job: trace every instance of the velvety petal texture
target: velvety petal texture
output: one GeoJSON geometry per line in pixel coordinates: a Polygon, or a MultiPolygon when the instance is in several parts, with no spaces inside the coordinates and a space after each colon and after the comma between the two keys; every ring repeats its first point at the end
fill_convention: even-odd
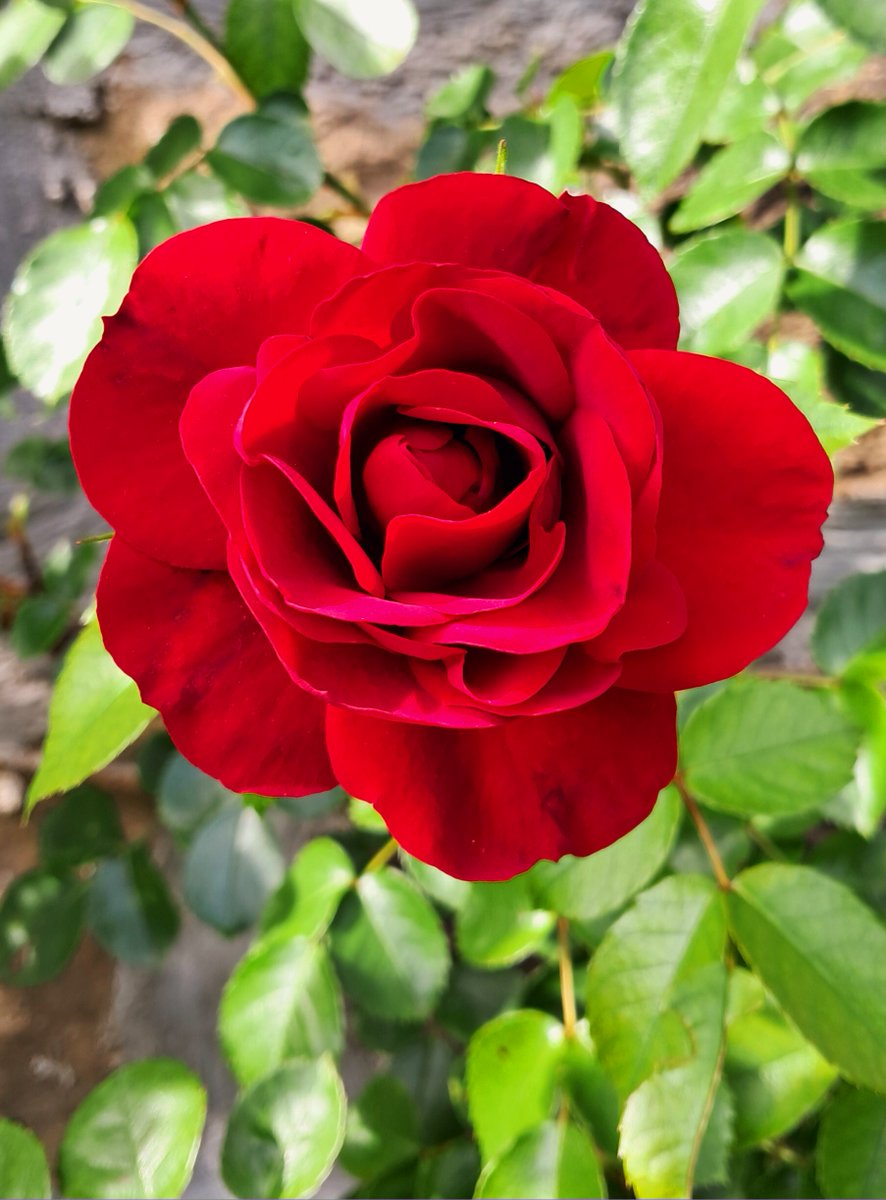
{"type": "Polygon", "coordinates": [[[561,196],[507,176],[459,174],[400,188],[377,205],[360,251],[304,223],[268,218],[222,222],[172,238],[149,255],[83,371],[70,405],[73,456],[87,495],[116,530],[99,585],[98,616],[108,650],[162,714],[175,744],[197,765],[235,790],[293,796],[341,785],[376,806],[405,850],[463,879],[505,879],[542,858],[592,853],[624,835],[647,815],[676,766],[674,690],[733,674],[773,644],[801,613],[831,491],[830,465],[804,418],[777,387],[739,366],[676,351],[678,322],[675,293],[658,253],[624,216],[587,196],[561,196]]]}

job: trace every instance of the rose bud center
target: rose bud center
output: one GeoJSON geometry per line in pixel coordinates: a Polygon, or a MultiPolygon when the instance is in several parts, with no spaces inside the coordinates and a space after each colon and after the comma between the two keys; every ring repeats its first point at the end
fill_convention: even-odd
{"type": "Polygon", "coordinates": [[[489,430],[473,426],[462,426],[398,417],[367,455],[362,473],[364,493],[369,510],[380,526],[385,527],[394,517],[406,513],[415,513],[447,519],[463,519],[485,510],[498,495],[499,459],[495,436],[489,430]]]}

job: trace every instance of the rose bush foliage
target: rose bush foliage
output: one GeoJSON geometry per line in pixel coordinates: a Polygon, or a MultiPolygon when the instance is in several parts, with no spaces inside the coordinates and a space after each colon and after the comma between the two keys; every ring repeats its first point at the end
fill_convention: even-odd
{"type": "Polygon", "coordinates": [[[378,204],[360,251],[307,224],[265,217],[220,222],[172,238],[147,256],[82,373],[71,403],[74,461],[89,499],[116,530],[98,588],[98,616],[107,648],[163,718],[181,752],[234,790],[299,796],[339,783],[378,808],[397,842],[415,856],[465,879],[505,879],[542,858],[589,854],[615,841],[643,820],[676,767],[674,692],[733,675],[774,644],[802,613],[832,486],[831,466],[805,418],[772,382],[734,363],[679,351],[676,294],[658,254],[626,217],[588,196],[560,196],[506,176],[457,174],[402,187],[378,204]]]}

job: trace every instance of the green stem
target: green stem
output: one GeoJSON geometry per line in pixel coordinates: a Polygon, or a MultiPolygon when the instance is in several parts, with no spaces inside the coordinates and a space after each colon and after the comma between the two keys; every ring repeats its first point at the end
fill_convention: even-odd
{"type": "Polygon", "coordinates": [[[564,1031],[567,1038],[574,1037],[577,1018],[573,966],[569,938],[569,920],[561,915],[557,922],[559,970],[564,1031]]]}
{"type": "Polygon", "coordinates": [[[506,140],[502,138],[498,141],[494,173],[500,175],[505,174],[507,167],[508,149],[506,140]]]}
{"type": "Polygon", "coordinates": [[[373,873],[384,867],[394,856],[398,849],[398,845],[395,839],[390,838],[370,860],[364,869],[363,874],[373,873]]]}
{"type": "Polygon", "coordinates": [[[372,211],[367,201],[361,196],[347,187],[340,178],[327,170],[324,175],[324,183],[331,190],[335,192],[355,209],[361,216],[369,216],[372,211]]]}
{"type": "Polygon", "coordinates": [[[696,801],[689,792],[679,772],[674,779],[674,783],[695,826],[702,844],[709,859],[717,884],[723,890],[728,892],[731,888],[731,881],[713,837],[696,801]]]}

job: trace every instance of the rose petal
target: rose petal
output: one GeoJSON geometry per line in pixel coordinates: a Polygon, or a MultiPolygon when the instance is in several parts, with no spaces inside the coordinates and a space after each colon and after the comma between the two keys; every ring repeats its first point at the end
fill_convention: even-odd
{"type": "Polygon", "coordinates": [[[555,715],[513,720],[488,730],[468,731],[404,725],[330,707],[327,722],[328,746],[338,780],[349,792],[377,806],[394,838],[410,853],[458,878],[492,880],[509,878],[540,859],[593,853],[625,835],[648,815],[660,790],[672,777],[677,759],[673,697],[612,690],[588,705],[555,715]]]}
{"type": "Polygon", "coordinates": [[[206,374],[221,368],[254,364],[259,345],[272,334],[304,331],[315,305],[368,265],[361,253],[311,225],[274,218],[251,218],[219,222],[179,234],[155,248],[138,268],[118,314],[106,320],[104,336],[87,361],[72,397],[70,423],[72,450],[83,487],[93,506],[135,547],[163,561],[182,566],[219,567],[224,563],[225,532],[182,452],[177,426],[190,389],[206,374]]]}
{"type": "Polygon", "coordinates": [[[806,419],[780,389],[763,377],[733,363],[682,352],[642,351],[631,356],[660,409],[663,422],[663,480],[659,507],[657,558],[673,573],[687,601],[687,632],[666,646],[625,657],[624,686],[668,690],[692,687],[735,674],[772,646],[791,628],[806,607],[810,566],[822,548],[821,528],[832,495],[833,474],[828,460],[806,419]]]}
{"type": "Polygon", "coordinates": [[[324,738],[324,705],[290,680],[226,573],[178,569],[148,558],[117,537],[111,543],[98,587],[98,616],[105,644],[118,665],[137,682],[143,700],[160,710],[173,741],[188,760],[235,791],[274,795],[305,795],[329,788],[333,783],[324,738]]]}

